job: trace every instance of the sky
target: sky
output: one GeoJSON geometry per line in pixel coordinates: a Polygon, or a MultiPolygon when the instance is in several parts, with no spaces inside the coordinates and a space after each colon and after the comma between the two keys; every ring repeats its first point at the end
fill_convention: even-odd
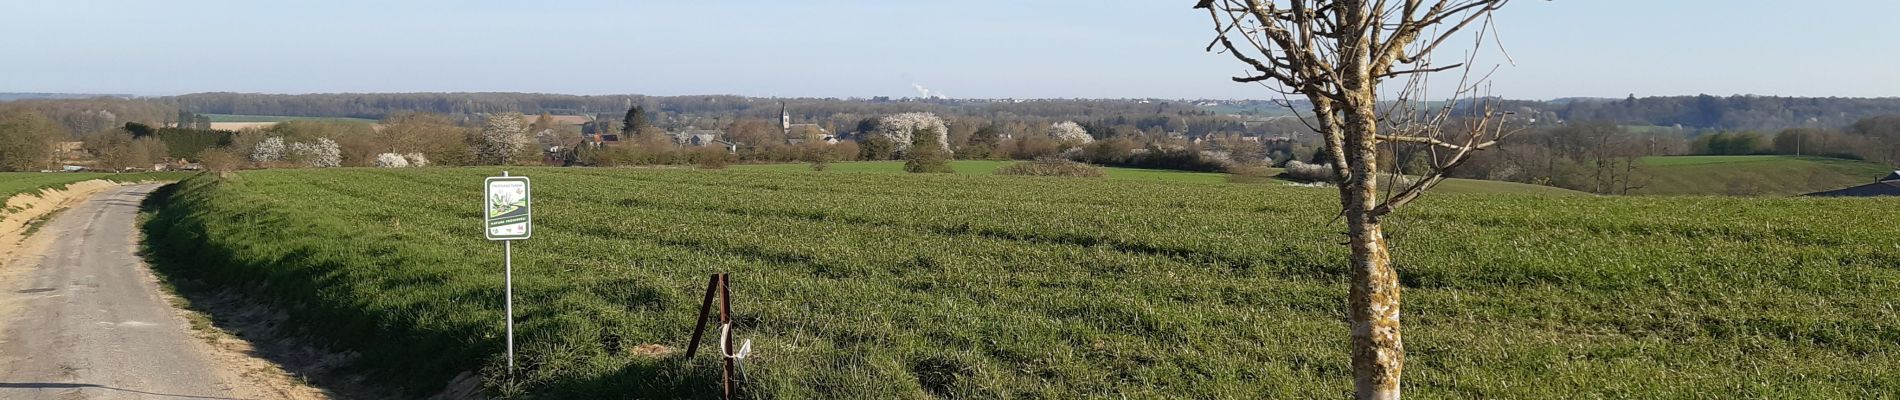
{"type": "MultiPolygon", "coordinates": [[[[955,98],[1111,98],[1262,99],[1278,97],[1259,86],[1231,82],[1244,68],[1229,56],[1202,51],[1214,33],[1205,12],[1189,8],[1194,0],[644,0],[640,1],[358,0],[0,0],[0,91],[166,95],[214,91],[277,93],[505,91],[580,94],[728,94],[775,97],[918,97],[920,87],[955,98]]],[[[1890,29],[1891,16],[1900,14],[1900,0],[1818,0],[1799,2],[1759,0],[1516,0],[1496,15],[1502,46],[1479,50],[1479,67],[1492,73],[1492,94],[1521,99],[1684,95],[1688,94],[1869,97],[1900,97],[1900,30],[1890,29]]],[[[1467,49],[1450,49],[1440,57],[1461,57],[1467,49]]]]}

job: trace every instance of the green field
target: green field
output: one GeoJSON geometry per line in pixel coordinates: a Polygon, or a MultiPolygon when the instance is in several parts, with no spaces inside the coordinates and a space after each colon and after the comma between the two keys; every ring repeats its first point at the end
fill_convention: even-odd
{"type": "MultiPolygon", "coordinates": [[[[1111,180],[1171,182],[1213,184],[1229,182],[1229,174],[1221,173],[1131,168],[1103,167],[1106,177],[1111,180]]],[[[1510,182],[1456,179],[1449,179],[1439,185],[1438,190],[1456,193],[1514,193],[1560,195],[1586,195],[1586,193],[1559,188],[1510,182]]],[[[810,173],[825,173],[838,172],[904,174],[902,161],[873,161],[832,163],[827,171],[810,173]]],[[[994,161],[961,160],[952,162],[952,167],[958,174],[973,175],[993,175],[998,168],[1019,161],[994,161]]],[[[730,168],[745,170],[792,172],[810,171],[810,164],[758,164],[734,166],[730,168]]],[[[1292,181],[1272,179],[1266,184],[1281,185],[1292,181]]],[[[1279,168],[1268,168],[1268,173],[1278,174],[1279,168]]]]}
{"type": "MultiPolygon", "coordinates": [[[[516,307],[522,369],[512,386],[502,365],[501,245],[481,240],[479,184],[494,168],[387,170],[355,169],[249,171],[223,183],[201,175],[164,192],[146,228],[159,270],[181,286],[244,288],[285,310],[295,326],[361,356],[372,377],[424,394],[462,371],[478,373],[498,393],[547,398],[715,397],[719,373],[710,350],[689,361],[632,350],[643,344],[686,347],[707,273],[731,272],[738,338],[754,340],[743,389],[751,398],[1339,398],[1350,391],[1344,312],[1347,273],[1333,190],[1276,186],[994,176],[660,169],[513,169],[535,180],[536,238],[516,244],[516,307]]],[[[1869,398],[1900,391],[1900,224],[1869,222],[1900,220],[1900,199],[1698,198],[1436,194],[1390,219],[1390,236],[1406,293],[1407,393],[1424,398],[1869,398]]]]}
{"type": "Polygon", "coordinates": [[[315,120],[348,121],[355,122],[374,123],[378,120],[360,118],[326,117],[282,116],[254,115],[216,114],[202,114],[212,122],[217,123],[248,122],[280,122],[300,120],[315,120]]]}
{"type": "Polygon", "coordinates": [[[1634,190],[1631,194],[1652,195],[1723,195],[1790,196],[1867,184],[1897,168],[1868,162],[1819,157],[1759,155],[1755,156],[1684,156],[1646,157],[1641,160],[1642,171],[1647,181],[1642,189],[1634,190]]]}

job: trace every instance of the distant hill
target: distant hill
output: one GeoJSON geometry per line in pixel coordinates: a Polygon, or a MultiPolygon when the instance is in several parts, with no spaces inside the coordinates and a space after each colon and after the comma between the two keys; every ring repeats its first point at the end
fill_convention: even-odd
{"type": "Polygon", "coordinates": [[[65,93],[10,93],[0,92],[0,102],[22,100],[55,100],[78,99],[87,99],[104,97],[128,99],[135,96],[124,94],[87,94],[65,93]]]}
{"type": "Polygon", "coordinates": [[[1650,195],[1715,195],[1792,196],[1871,183],[1897,168],[1870,162],[1806,156],[1668,156],[1643,158],[1642,162],[1649,180],[1642,189],[1634,190],[1631,194],[1650,195]]]}
{"type": "Polygon", "coordinates": [[[1687,130],[1748,130],[1770,132],[1799,127],[1818,128],[1836,128],[1846,126],[1865,118],[1887,115],[1900,115],[1900,98],[1833,98],[1754,96],[1702,96],[1634,97],[1619,99],[1571,98],[1548,101],[1504,101],[1505,109],[1542,120],[1559,121],[1586,121],[1605,120],[1627,125],[1680,126],[1687,130]]]}

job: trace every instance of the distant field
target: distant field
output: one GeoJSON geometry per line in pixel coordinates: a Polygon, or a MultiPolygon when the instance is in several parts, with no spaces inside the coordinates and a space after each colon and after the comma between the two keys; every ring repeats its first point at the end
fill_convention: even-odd
{"type": "Polygon", "coordinates": [[[1870,183],[1897,168],[1868,162],[1819,157],[1758,155],[1754,156],[1685,156],[1647,157],[1641,160],[1648,181],[1644,187],[1631,193],[1645,195],[1742,195],[1789,196],[1836,189],[1870,183]]]}
{"type": "Polygon", "coordinates": [[[272,123],[296,120],[324,120],[347,121],[373,123],[379,122],[373,119],[353,118],[323,117],[283,116],[253,115],[213,114],[202,114],[215,123],[272,123]]]}
{"type": "MultiPolygon", "coordinates": [[[[1439,193],[1515,193],[1561,195],[1586,195],[1586,193],[1553,187],[1507,182],[1459,179],[1450,179],[1440,184],[1435,190],[1439,193]]],[[[1170,170],[1106,167],[1104,171],[1107,179],[1129,181],[1149,181],[1220,184],[1228,183],[1229,174],[1170,170]]],[[[858,162],[833,163],[827,172],[892,173],[903,173],[903,162],[896,161],[858,162]]],[[[952,162],[952,166],[958,174],[971,175],[993,175],[998,168],[1018,161],[991,161],[961,160],[952,162]]],[[[732,166],[736,169],[774,171],[810,171],[809,164],[765,164],[732,166]]],[[[1265,184],[1277,186],[1291,181],[1273,180],[1265,184]]],[[[1278,173],[1280,169],[1270,168],[1268,173],[1278,173]]]]}
{"type": "MultiPolygon", "coordinates": [[[[1258,399],[1347,397],[1351,379],[1344,312],[1348,274],[1333,191],[1278,186],[981,175],[510,167],[535,181],[537,236],[514,246],[521,371],[511,380],[503,365],[501,247],[479,234],[480,181],[500,168],[278,170],[241,172],[235,179],[192,178],[180,184],[145,226],[163,273],[220,288],[253,288],[283,309],[290,322],[360,355],[368,376],[427,392],[461,372],[477,372],[493,391],[543,398],[709,398],[717,396],[719,371],[708,353],[691,360],[634,350],[645,343],[685,348],[707,273],[732,272],[737,338],[754,340],[743,389],[749,398],[1131,398],[1258,399]]],[[[1405,291],[1406,391],[1419,398],[1878,398],[1900,389],[1900,224],[1900,199],[1577,197],[1440,193],[1390,218],[1389,233],[1405,291]]]]}

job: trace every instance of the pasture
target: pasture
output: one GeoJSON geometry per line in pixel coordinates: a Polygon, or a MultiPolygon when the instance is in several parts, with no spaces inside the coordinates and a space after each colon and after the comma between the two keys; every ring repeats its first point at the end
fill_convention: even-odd
{"type": "MultiPolygon", "coordinates": [[[[356,354],[376,379],[424,395],[463,371],[480,375],[494,394],[546,398],[717,397],[718,362],[706,352],[691,361],[650,345],[685,348],[708,273],[732,272],[737,338],[754,341],[743,388],[749,398],[1339,398],[1350,392],[1345,323],[1346,259],[1333,189],[1142,180],[1038,178],[971,174],[856,173],[835,171],[509,168],[535,180],[536,238],[515,245],[517,333],[522,367],[512,384],[503,365],[501,244],[481,240],[479,183],[499,168],[274,170],[242,172],[228,181],[200,175],[161,192],[144,227],[159,270],[175,283],[240,289],[282,309],[303,332],[356,354]]],[[[1437,193],[1391,218],[1388,230],[1405,289],[1406,391],[1423,398],[1869,398],[1900,389],[1900,225],[1870,221],[1900,221],[1900,200],[1619,197],[1437,193]]]]}
{"type": "Polygon", "coordinates": [[[1727,195],[1750,196],[1791,196],[1867,184],[1898,168],[1862,161],[1806,156],[1754,155],[1750,156],[1674,156],[1644,157],[1639,161],[1644,187],[1630,192],[1639,195],[1727,195]]]}

